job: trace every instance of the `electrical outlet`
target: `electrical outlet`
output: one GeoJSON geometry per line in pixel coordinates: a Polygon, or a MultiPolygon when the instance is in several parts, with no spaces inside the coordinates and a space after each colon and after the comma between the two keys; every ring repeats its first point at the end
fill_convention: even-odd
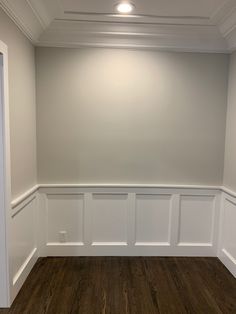
{"type": "Polygon", "coordinates": [[[67,236],[67,232],[65,231],[60,231],[59,234],[59,240],[61,243],[65,243],[66,241],[67,236]]]}

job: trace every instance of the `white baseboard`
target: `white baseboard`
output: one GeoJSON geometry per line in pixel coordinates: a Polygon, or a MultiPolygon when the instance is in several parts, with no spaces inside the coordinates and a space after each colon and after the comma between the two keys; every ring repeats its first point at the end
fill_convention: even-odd
{"type": "Polygon", "coordinates": [[[219,257],[219,258],[221,261],[226,267],[233,275],[236,279],[236,261],[233,257],[233,256],[224,249],[223,249],[219,257]]]}
{"type": "Polygon", "coordinates": [[[88,248],[70,244],[62,246],[59,244],[55,244],[53,245],[47,246],[47,256],[52,256],[61,257],[68,256],[66,257],[75,256],[136,256],[156,256],[163,257],[167,256],[184,257],[216,257],[215,252],[213,249],[201,247],[198,248],[194,247],[184,248],[182,249],[166,247],[156,247],[148,246],[131,248],[128,246],[105,246],[99,245],[99,247],[92,247],[94,248],[86,247],[88,248]]]}

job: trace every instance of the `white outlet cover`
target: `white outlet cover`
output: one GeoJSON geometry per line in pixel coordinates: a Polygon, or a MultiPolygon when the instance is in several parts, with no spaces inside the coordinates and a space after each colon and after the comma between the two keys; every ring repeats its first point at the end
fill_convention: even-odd
{"type": "Polygon", "coordinates": [[[60,231],[59,234],[59,241],[62,243],[66,242],[66,240],[67,232],[65,231],[60,231]]]}

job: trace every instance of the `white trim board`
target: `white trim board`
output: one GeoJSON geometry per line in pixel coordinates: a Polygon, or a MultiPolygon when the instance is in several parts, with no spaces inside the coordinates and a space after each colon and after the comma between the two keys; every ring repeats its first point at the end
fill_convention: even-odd
{"type": "MultiPolygon", "coordinates": [[[[108,184],[110,183],[102,184],[95,184],[91,183],[89,184],[38,184],[34,186],[28,190],[24,193],[12,200],[11,205],[13,209],[31,195],[42,189],[60,189],[64,188],[71,189],[94,189],[100,188],[111,189],[115,189],[119,188],[124,189],[152,189],[150,188],[159,189],[174,189],[178,190],[180,189],[209,190],[221,191],[226,189],[219,186],[197,185],[181,185],[159,184],[108,184]]],[[[230,192],[233,193],[235,192],[230,192]]],[[[235,195],[236,197],[236,192],[235,195]]]]}
{"type": "Polygon", "coordinates": [[[37,191],[39,187],[38,185],[35,185],[24,193],[22,194],[18,197],[14,199],[11,203],[12,208],[14,209],[16,207],[26,199],[37,191]]]}
{"type": "Polygon", "coordinates": [[[0,307],[7,307],[10,303],[10,294],[9,285],[10,275],[9,262],[10,258],[9,245],[9,227],[11,207],[11,198],[10,153],[9,119],[9,110],[8,87],[8,55],[7,46],[0,40],[0,52],[1,56],[0,67],[0,76],[1,74],[0,83],[0,123],[1,127],[0,132],[0,279],[0,307]]]}
{"type": "Polygon", "coordinates": [[[97,184],[92,183],[88,184],[68,184],[70,183],[65,184],[61,184],[38,184],[34,186],[28,190],[11,201],[12,208],[14,208],[22,202],[29,196],[41,189],[47,189],[76,188],[88,189],[89,188],[130,188],[128,189],[144,188],[173,189],[177,189],[177,190],[181,189],[210,190],[217,190],[221,192],[224,192],[236,198],[236,192],[228,188],[223,186],[201,185],[182,185],[160,184],[111,184],[113,183],[97,184]]]}
{"type": "Polygon", "coordinates": [[[27,278],[29,274],[36,262],[38,258],[37,252],[37,248],[34,248],[26,259],[13,278],[12,286],[11,291],[11,295],[12,303],[13,301],[19,292],[22,286],[27,278]]]}
{"type": "Polygon", "coordinates": [[[100,21],[54,20],[47,29],[40,37],[36,45],[38,46],[61,47],[67,47],[71,48],[86,47],[115,48],[142,49],[175,51],[194,52],[210,52],[223,53],[228,52],[227,42],[216,27],[211,25],[191,25],[161,24],[138,24],[114,22],[110,23],[100,21]]]}

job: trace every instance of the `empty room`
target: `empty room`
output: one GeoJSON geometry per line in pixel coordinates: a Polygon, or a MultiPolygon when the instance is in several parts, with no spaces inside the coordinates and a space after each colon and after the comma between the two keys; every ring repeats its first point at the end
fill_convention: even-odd
{"type": "Polygon", "coordinates": [[[4,0],[0,0],[0,314],[65,314],[70,313],[93,314],[236,314],[236,0],[4,0]]]}

